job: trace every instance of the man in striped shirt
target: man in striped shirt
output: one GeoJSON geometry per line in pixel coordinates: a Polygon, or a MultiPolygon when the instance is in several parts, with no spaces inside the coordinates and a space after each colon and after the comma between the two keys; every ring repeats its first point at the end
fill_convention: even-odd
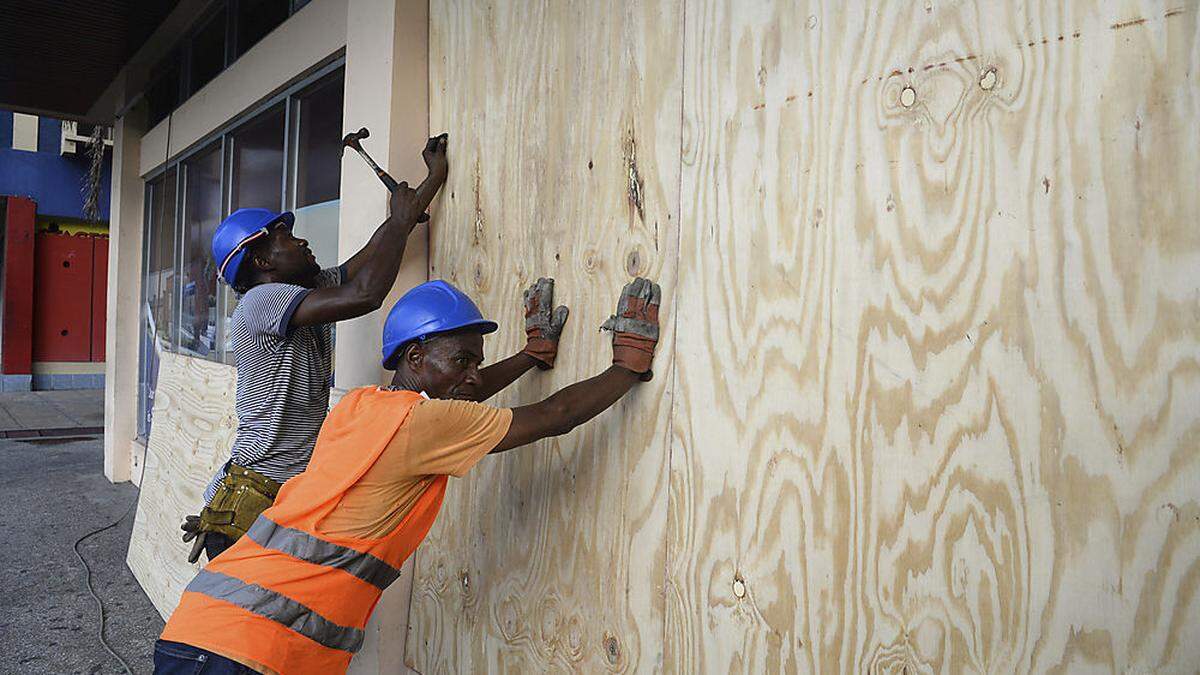
{"type": "Polygon", "coordinates": [[[430,139],[422,154],[430,173],[415,191],[403,183],[391,194],[389,215],[363,249],[339,267],[321,270],[306,241],[292,235],[293,214],[241,208],[221,223],[213,237],[213,255],[221,276],[241,296],[231,318],[230,335],[237,368],[236,403],[238,426],[230,461],[221,467],[204,492],[206,506],[200,516],[188,516],[183,526],[185,541],[195,540],[188,562],[194,562],[202,549],[211,560],[235,541],[264,509],[270,506],[280,485],[306,468],[328,407],[333,351],[332,323],[365,315],[381,306],[397,275],[408,237],[447,177],[446,134],[430,139]]]}

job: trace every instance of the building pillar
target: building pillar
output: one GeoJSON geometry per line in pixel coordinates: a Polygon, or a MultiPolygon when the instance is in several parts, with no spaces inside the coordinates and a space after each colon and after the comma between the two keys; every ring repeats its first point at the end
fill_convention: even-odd
{"type": "Polygon", "coordinates": [[[113,482],[129,481],[131,477],[131,450],[137,433],[140,306],[144,201],[145,187],[140,175],[140,142],[145,130],[144,107],[139,105],[116,120],[113,158],[106,319],[104,473],[113,482]]]}
{"type": "MultiPolygon", "coordinates": [[[[347,131],[367,127],[372,134],[363,145],[396,180],[417,184],[427,172],[420,155],[428,134],[428,0],[351,0],[348,5],[344,111],[343,119],[347,131]]],[[[391,377],[381,367],[380,343],[383,323],[388,309],[403,292],[428,279],[428,228],[421,224],[410,237],[398,279],[381,311],[337,325],[335,384],[340,392],[359,386],[379,384],[391,377]]],[[[391,673],[405,670],[403,661],[412,578],[412,560],[404,566],[402,576],[385,592],[367,628],[365,645],[351,664],[350,673],[391,673]]],[[[359,250],[388,215],[388,192],[356,153],[346,152],[342,167],[339,239],[339,259],[344,260],[359,250]]]]}

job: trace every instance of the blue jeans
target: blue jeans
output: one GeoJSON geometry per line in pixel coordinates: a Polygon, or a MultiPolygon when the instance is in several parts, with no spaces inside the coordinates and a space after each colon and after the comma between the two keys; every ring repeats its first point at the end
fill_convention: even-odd
{"type": "Polygon", "coordinates": [[[160,640],[156,641],[154,656],[154,675],[255,675],[255,671],[239,663],[219,655],[182,643],[160,640]]]}

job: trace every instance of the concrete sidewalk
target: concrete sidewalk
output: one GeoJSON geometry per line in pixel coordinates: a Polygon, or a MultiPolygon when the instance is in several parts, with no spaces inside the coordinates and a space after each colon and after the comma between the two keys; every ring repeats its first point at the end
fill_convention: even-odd
{"type": "Polygon", "coordinates": [[[25,440],[0,440],[0,453],[6,468],[0,475],[0,530],[5,544],[0,547],[0,652],[2,673],[123,673],[119,663],[104,651],[98,639],[99,612],[85,585],[86,575],[71,547],[78,537],[120,519],[119,525],[89,538],[78,547],[91,568],[93,585],[104,604],[106,619],[105,634],[113,648],[129,662],[134,673],[150,673],[153,645],[164,623],[125,564],[137,490],[130,483],[112,484],[102,474],[103,439],[67,440],[39,438],[25,440]]]}
{"type": "Polygon", "coordinates": [[[103,433],[104,415],[104,390],[53,390],[49,391],[7,392],[0,393],[0,438],[38,438],[89,435],[103,433]]]}

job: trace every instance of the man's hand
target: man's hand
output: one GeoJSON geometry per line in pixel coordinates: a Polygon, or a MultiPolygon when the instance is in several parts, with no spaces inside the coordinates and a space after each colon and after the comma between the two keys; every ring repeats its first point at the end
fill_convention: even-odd
{"type": "Polygon", "coordinates": [[[547,370],[554,367],[560,337],[570,310],[565,306],[554,307],[554,280],[550,278],[541,278],[524,292],[526,345],[523,352],[538,361],[538,369],[547,370]]]}
{"type": "Polygon", "coordinates": [[[424,208],[418,198],[417,191],[410,188],[406,182],[401,182],[391,193],[389,201],[390,217],[393,221],[406,224],[411,227],[416,225],[418,219],[424,212],[424,208]]]}
{"type": "Polygon", "coordinates": [[[200,530],[201,519],[199,515],[187,515],[180,529],[184,531],[182,539],[185,543],[194,540],[192,548],[188,556],[188,563],[195,563],[198,559],[200,554],[203,550],[207,532],[200,530]]]}
{"type": "Polygon", "coordinates": [[[644,278],[639,277],[623,288],[616,312],[600,328],[613,332],[613,364],[639,374],[644,382],[652,377],[651,367],[654,353],[659,337],[658,313],[661,301],[661,291],[658,285],[644,278]]]}
{"type": "Polygon", "coordinates": [[[429,139],[422,153],[423,158],[430,174],[444,176],[448,175],[448,160],[447,156],[448,134],[444,133],[429,139]]]}

